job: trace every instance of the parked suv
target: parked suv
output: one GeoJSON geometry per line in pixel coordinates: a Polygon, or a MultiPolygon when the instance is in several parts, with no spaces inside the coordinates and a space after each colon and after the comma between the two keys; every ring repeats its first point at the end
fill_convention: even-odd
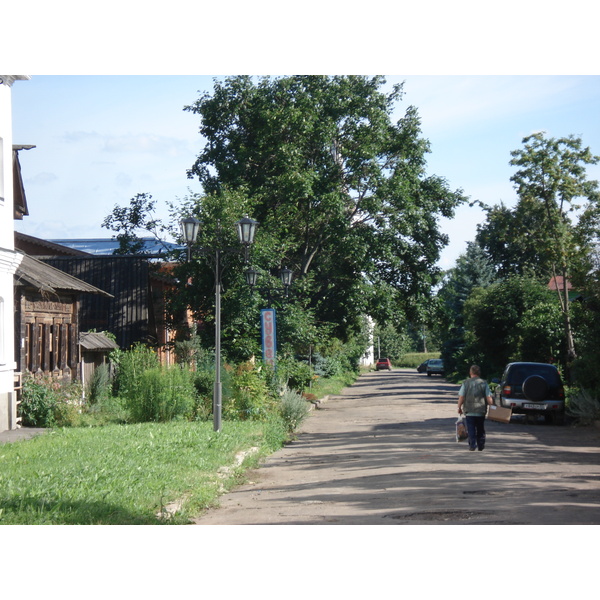
{"type": "Polygon", "coordinates": [[[560,424],[564,421],[565,401],[563,384],[558,370],[554,365],[543,363],[521,362],[515,362],[507,365],[494,395],[494,401],[496,405],[512,409],[512,413],[523,414],[543,414],[549,423],[560,424]]]}

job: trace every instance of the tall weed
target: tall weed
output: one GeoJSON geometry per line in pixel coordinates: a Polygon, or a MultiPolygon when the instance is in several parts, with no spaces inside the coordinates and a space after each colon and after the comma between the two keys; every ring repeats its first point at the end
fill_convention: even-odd
{"type": "Polygon", "coordinates": [[[131,415],[132,420],[136,422],[164,422],[179,418],[187,419],[192,416],[194,406],[195,390],[191,374],[187,369],[174,366],[172,367],[158,367],[147,369],[138,374],[135,385],[129,385],[124,395],[125,405],[131,415]]]}

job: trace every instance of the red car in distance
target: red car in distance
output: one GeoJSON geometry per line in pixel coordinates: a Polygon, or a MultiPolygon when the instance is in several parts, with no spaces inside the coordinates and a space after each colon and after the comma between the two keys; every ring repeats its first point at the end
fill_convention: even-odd
{"type": "Polygon", "coordinates": [[[386,369],[387,370],[391,371],[392,369],[391,361],[387,358],[379,358],[376,364],[376,369],[377,371],[386,369]]]}

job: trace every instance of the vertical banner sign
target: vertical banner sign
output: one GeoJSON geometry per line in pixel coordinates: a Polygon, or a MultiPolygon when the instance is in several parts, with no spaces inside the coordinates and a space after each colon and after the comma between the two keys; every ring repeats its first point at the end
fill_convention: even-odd
{"type": "Polygon", "coordinates": [[[276,359],[276,328],[275,309],[262,309],[261,312],[262,339],[263,357],[264,362],[275,367],[276,359]]]}

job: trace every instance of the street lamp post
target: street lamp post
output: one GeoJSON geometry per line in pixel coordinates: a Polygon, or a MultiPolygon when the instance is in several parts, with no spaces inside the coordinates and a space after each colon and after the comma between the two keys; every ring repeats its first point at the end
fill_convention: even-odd
{"type": "MultiPolygon", "coordinates": [[[[255,288],[262,293],[266,293],[268,305],[271,305],[273,297],[272,292],[274,291],[269,287],[256,287],[258,282],[259,272],[252,268],[248,268],[245,272],[246,281],[252,292],[255,288]]],[[[284,288],[284,293],[286,299],[289,294],[289,289],[292,282],[293,272],[287,268],[281,269],[279,274],[281,282],[284,288]]]]}
{"type": "MultiPolygon", "coordinates": [[[[222,248],[217,245],[214,249],[198,249],[197,252],[207,254],[214,252],[215,298],[215,379],[213,393],[213,429],[217,432],[221,430],[222,401],[221,362],[221,290],[222,278],[221,255],[226,252],[235,252],[240,250],[233,248],[222,248]]],[[[247,216],[236,223],[238,235],[238,239],[244,250],[245,262],[248,263],[249,247],[253,242],[256,229],[258,223],[247,216]]],[[[181,220],[182,235],[188,250],[188,262],[191,258],[191,250],[196,241],[200,228],[200,222],[192,216],[181,220]]]]}

